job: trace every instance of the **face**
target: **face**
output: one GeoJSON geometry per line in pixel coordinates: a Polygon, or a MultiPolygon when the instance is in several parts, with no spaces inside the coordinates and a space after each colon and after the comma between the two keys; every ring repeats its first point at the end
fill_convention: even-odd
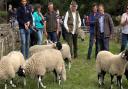
{"type": "Polygon", "coordinates": [[[104,7],[103,6],[99,6],[98,10],[100,14],[104,14],[104,7]]]}
{"type": "Polygon", "coordinates": [[[96,13],[97,11],[97,6],[94,6],[93,8],[93,12],[96,13]]]}
{"type": "Polygon", "coordinates": [[[38,12],[41,12],[41,7],[39,7],[37,8],[38,12]]]}
{"type": "Polygon", "coordinates": [[[21,77],[25,77],[25,70],[24,69],[20,67],[17,73],[19,77],[20,76],[21,77]]]}
{"type": "Polygon", "coordinates": [[[21,2],[24,6],[25,5],[27,4],[27,0],[21,0],[21,2]]]}
{"type": "Polygon", "coordinates": [[[128,5],[126,8],[126,12],[128,15],[128,5]]]}
{"type": "Polygon", "coordinates": [[[71,10],[72,8],[72,10],[74,13],[77,9],[77,5],[72,5],[71,10]]]}
{"type": "Polygon", "coordinates": [[[48,7],[49,11],[53,11],[53,4],[50,4],[48,7]]]}

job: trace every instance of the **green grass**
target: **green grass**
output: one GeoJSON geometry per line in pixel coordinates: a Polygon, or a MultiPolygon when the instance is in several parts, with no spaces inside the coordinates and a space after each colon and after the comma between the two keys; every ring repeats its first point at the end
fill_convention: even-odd
{"type": "MultiPolygon", "coordinates": [[[[87,39],[83,42],[80,40],[79,39],[78,46],[79,44],[78,56],[79,56],[78,58],[73,60],[71,71],[68,71],[67,69],[67,81],[62,84],[64,85],[59,86],[58,83],[54,82],[54,75],[51,73],[45,75],[44,79],[44,83],[47,87],[47,89],[99,89],[98,84],[97,78],[97,74],[95,68],[95,58],[94,60],[95,55],[94,55],[95,53],[93,48],[92,59],[90,61],[86,59],[87,55],[88,45],[88,37],[85,38],[87,39]]],[[[21,78],[20,80],[18,77],[14,80],[15,84],[16,82],[17,88],[11,88],[10,85],[8,89],[37,89],[37,84],[36,79],[27,78],[27,86],[25,87],[23,87],[23,83],[21,78]]],[[[113,41],[111,41],[110,44],[110,51],[112,51],[114,53],[119,53],[120,47],[121,46],[117,43],[113,41]]],[[[105,78],[105,84],[103,88],[104,89],[108,89],[110,86],[110,78],[108,74],[107,74],[105,78]]],[[[123,83],[124,89],[127,89],[128,86],[127,81],[125,77],[123,77],[123,83]]],[[[0,88],[1,89],[5,88],[4,87],[4,85],[1,81],[0,88]]],[[[114,84],[114,88],[112,89],[118,89],[114,84]]]]}

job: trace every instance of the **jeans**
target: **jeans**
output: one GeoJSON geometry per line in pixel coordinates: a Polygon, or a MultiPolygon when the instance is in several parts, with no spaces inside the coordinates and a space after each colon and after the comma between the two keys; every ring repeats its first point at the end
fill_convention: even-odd
{"type": "Polygon", "coordinates": [[[104,50],[109,51],[109,37],[104,37],[104,33],[101,33],[99,38],[98,41],[99,39],[100,51],[104,50]]]}
{"type": "Polygon", "coordinates": [[[42,45],[43,37],[43,28],[41,29],[42,28],[38,29],[40,28],[36,29],[39,30],[37,32],[37,36],[38,40],[37,43],[38,45],[42,45]]]}
{"type": "Polygon", "coordinates": [[[128,34],[126,34],[122,33],[121,46],[121,52],[124,51],[127,45],[128,41],[128,34]]]}
{"type": "Polygon", "coordinates": [[[27,60],[29,52],[29,48],[30,36],[30,30],[20,29],[20,33],[21,45],[21,51],[23,55],[27,60]]]}
{"type": "Polygon", "coordinates": [[[52,41],[53,42],[57,42],[57,33],[55,32],[48,32],[48,39],[52,41]]]}
{"type": "MultiPolygon", "coordinates": [[[[88,52],[87,59],[90,59],[92,51],[92,49],[94,42],[94,33],[90,33],[89,45],[88,52]]],[[[96,37],[96,40],[95,47],[96,45],[95,50],[95,58],[97,56],[99,48],[98,43],[98,39],[96,37]]]]}

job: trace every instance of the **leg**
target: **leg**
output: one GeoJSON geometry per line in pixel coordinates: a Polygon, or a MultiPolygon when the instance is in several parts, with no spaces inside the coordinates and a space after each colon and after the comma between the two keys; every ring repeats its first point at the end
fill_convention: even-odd
{"type": "Polygon", "coordinates": [[[90,32],[90,36],[89,45],[88,52],[87,59],[90,59],[92,51],[93,44],[94,40],[94,34],[91,34],[90,32]]]}
{"type": "Polygon", "coordinates": [[[43,39],[42,34],[42,29],[38,29],[37,34],[38,40],[37,44],[40,45],[42,44],[42,37],[43,39]]]}
{"type": "Polygon", "coordinates": [[[125,48],[127,43],[127,35],[122,33],[121,46],[121,52],[124,51],[125,48]]]}
{"type": "Polygon", "coordinates": [[[24,76],[24,86],[26,86],[26,80],[24,76]]]}
{"type": "Polygon", "coordinates": [[[12,87],[16,87],[15,83],[14,85],[13,82],[13,78],[10,82],[10,84],[12,87]]]}
{"type": "Polygon", "coordinates": [[[55,71],[53,71],[55,75],[55,80],[57,83],[57,73],[55,69],[53,70],[55,71]]]}
{"type": "Polygon", "coordinates": [[[69,61],[68,64],[69,72],[71,68],[71,61],[69,61]]]}
{"type": "Polygon", "coordinates": [[[73,35],[73,46],[74,54],[74,58],[78,57],[77,56],[77,47],[78,49],[77,44],[77,35],[75,35],[77,34],[73,35]]]}
{"type": "Polygon", "coordinates": [[[25,51],[26,57],[27,59],[29,54],[29,49],[30,37],[30,30],[27,30],[26,33],[26,37],[25,35],[26,39],[26,43],[25,41],[26,45],[25,51]]]}
{"type": "Polygon", "coordinates": [[[105,37],[103,41],[105,42],[103,42],[104,46],[104,50],[109,51],[109,38],[107,37],[106,39],[105,37]]]}
{"type": "Polygon", "coordinates": [[[42,77],[40,76],[38,76],[38,89],[40,85],[42,88],[46,88],[46,86],[44,86],[43,82],[42,84],[42,77]]]}
{"type": "Polygon", "coordinates": [[[5,82],[5,89],[7,89],[7,79],[5,82]]]}
{"type": "Polygon", "coordinates": [[[122,82],[122,76],[117,76],[117,81],[119,84],[119,88],[122,89],[123,89],[122,82]]]}
{"type": "Polygon", "coordinates": [[[61,83],[61,74],[57,74],[57,78],[59,82],[59,86],[61,83]]]}
{"type": "Polygon", "coordinates": [[[114,76],[113,75],[109,75],[111,76],[111,84],[110,89],[114,88],[113,87],[113,80],[114,76]]]}
{"type": "Polygon", "coordinates": [[[105,50],[104,49],[103,41],[104,37],[103,34],[101,34],[99,40],[100,50],[99,51],[105,50]]]}
{"type": "Polygon", "coordinates": [[[25,34],[25,29],[20,29],[20,33],[21,45],[21,51],[25,58],[26,54],[25,56],[25,48],[26,42],[25,44],[26,40],[25,37],[26,39],[25,34]]]}
{"type": "Polygon", "coordinates": [[[56,32],[52,32],[52,40],[53,42],[57,42],[57,33],[56,32]]]}
{"type": "Polygon", "coordinates": [[[100,39],[96,38],[95,49],[95,58],[96,58],[99,51],[99,40],[100,39]]]}
{"type": "Polygon", "coordinates": [[[72,58],[74,57],[73,46],[72,34],[71,33],[67,33],[68,38],[67,41],[68,44],[70,48],[70,51],[72,58]]]}

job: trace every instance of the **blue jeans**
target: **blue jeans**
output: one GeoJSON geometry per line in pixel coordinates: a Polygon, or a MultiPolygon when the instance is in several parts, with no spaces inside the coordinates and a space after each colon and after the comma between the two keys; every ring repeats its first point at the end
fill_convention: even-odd
{"type": "Polygon", "coordinates": [[[37,43],[38,45],[42,45],[43,37],[43,28],[37,28],[38,32],[37,30],[37,36],[38,40],[37,43]]]}
{"type": "Polygon", "coordinates": [[[57,33],[55,32],[48,32],[48,39],[52,41],[53,42],[57,42],[57,33]]]}
{"type": "Polygon", "coordinates": [[[20,33],[21,45],[21,51],[25,58],[27,59],[28,57],[29,49],[30,35],[30,30],[20,29],[20,33]]]}
{"type": "Polygon", "coordinates": [[[101,33],[99,39],[98,37],[100,48],[99,50],[101,51],[104,50],[109,51],[109,37],[104,37],[104,33],[101,33]]]}
{"type": "MultiPolygon", "coordinates": [[[[92,51],[92,49],[94,42],[94,33],[90,33],[89,45],[88,52],[87,59],[90,59],[92,51]]],[[[95,58],[97,56],[98,50],[99,49],[98,44],[98,39],[96,37],[95,50],[95,58]]]]}
{"type": "Polygon", "coordinates": [[[121,46],[121,51],[125,51],[124,50],[127,45],[128,39],[128,34],[126,34],[122,33],[121,46]]]}

